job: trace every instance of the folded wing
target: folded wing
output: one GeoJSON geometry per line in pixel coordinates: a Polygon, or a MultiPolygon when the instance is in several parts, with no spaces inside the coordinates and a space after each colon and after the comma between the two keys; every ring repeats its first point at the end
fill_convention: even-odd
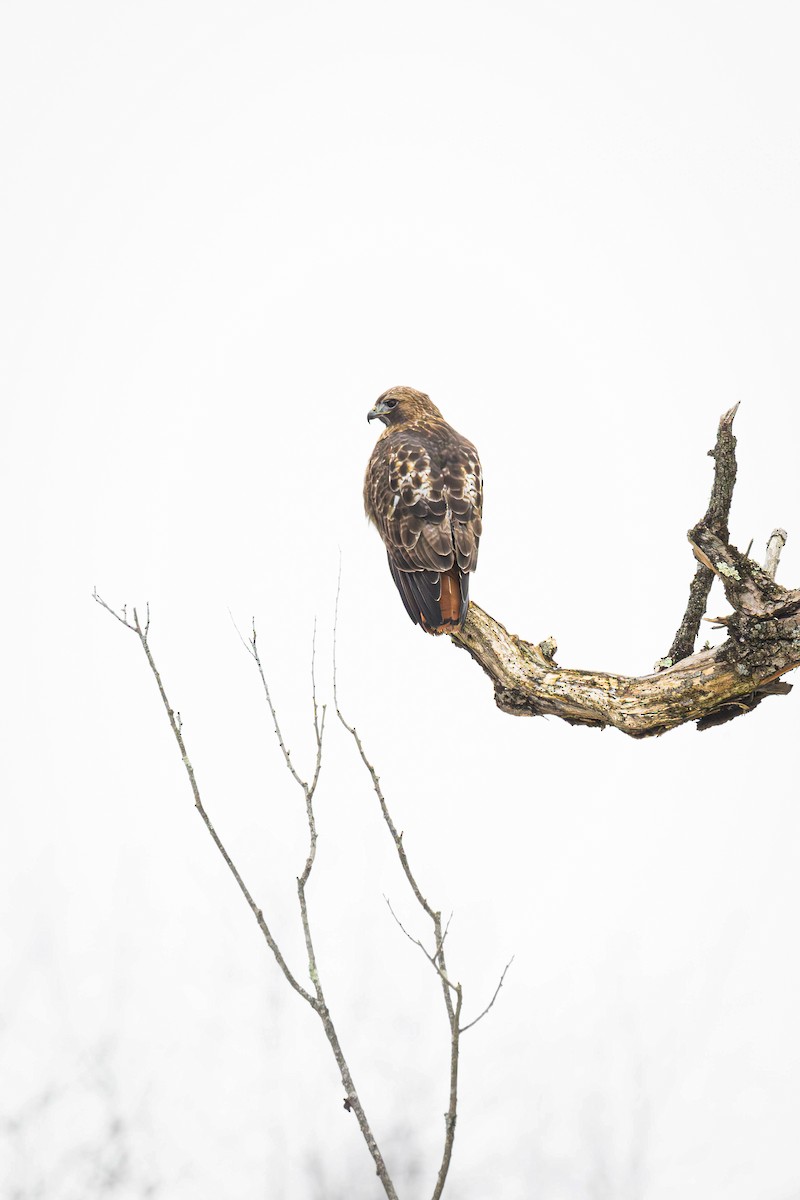
{"type": "Polygon", "coordinates": [[[442,420],[427,427],[390,429],[379,439],[369,463],[365,484],[365,503],[368,514],[377,526],[386,546],[391,573],[411,619],[431,632],[443,632],[464,622],[468,604],[469,575],[476,567],[481,528],[482,486],[480,465],[475,448],[442,420]]]}

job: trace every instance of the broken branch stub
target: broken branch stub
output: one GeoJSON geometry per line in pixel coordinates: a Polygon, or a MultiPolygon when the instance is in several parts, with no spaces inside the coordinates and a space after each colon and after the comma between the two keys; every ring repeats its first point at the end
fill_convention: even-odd
{"type": "Polygon", "coordinates": [[[456,645],[468,651],[493,681],[496,704],[501,710],[515,715],[553,715],[570,723],[600,728],[610,725],[635,738],[656,735],[692,721],[702,730],[752,710],[766,695],[787,694],[792,687],[779,678],[800,665],[800,591],[779,586],[766,570],[729,543],[728,519],[736,472],[735,445],[731,427],[738,405],[721,417],[714,451],[715,470],[708,511],[687,536],[699,564],[691,586],[687,608],[667,658],[659,661],[663,669],[641,677],[559,668],[552,639],[535,645],[519,638],[472,602],[463,627],[450,635],[456,645]],[[693,652],[713,577],[720,578],[734,613],[720,621],[727,630],[727,640],[717,648],[693,652]]]}

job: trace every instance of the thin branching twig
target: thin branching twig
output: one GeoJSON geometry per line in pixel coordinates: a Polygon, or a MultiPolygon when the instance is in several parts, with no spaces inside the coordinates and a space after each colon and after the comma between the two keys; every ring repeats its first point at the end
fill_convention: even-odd
{"type": "Polygon", "coordinates": [[[462,1034],[474,1026],[483,1019],[493,1006],[503,985],[507,973],[514,960],[513,955],[504,968],[494,993],[490,1001],[480,1014],[467,1024],[461,1027],[460,1033],[462,1034]]]}
{"type": "Polygon", "coordinates": [[[448,973],[445,955],[445,941],[452,917],[452,913],[443,929],[441,912],[433,908],[424,895],[412,871],[403,841],[403,832],[398,830],[390,813],[376,770],[367,756],[361,739],[354,725],[348,723],[339,708],[336,658],[339,602],[341,587],[341,566],[340,562],[336,596],[333,637],[333,681],[334,705],[337,716],[354,741],[358,754],[370,777],[384,820],[392,839],[404,874],[417,902],[432,922],[434,946],[432,953],[403,926],[387,897],[386,901],[392,916],[406,937],[421,950],[439,977],[450,1030],[450,1069],[448,1110],[445,1114],[445,1133],[441,1161],[431,1200],[440,1200],[451,1164],[458,1111],[458,1077],[461,1034],[484,1016],[494,1004],[511,963],[505,967],[492,999],[482,1013],[465,1027],[460,1026],[464,992],[461,983],[454,983],[448,973]]]}
{"type": "MultiPolygon", "coordinates": [[[[458,985],[453,984],[439,965],[435,954],[431,954],[424,945],[420,939],[414,937],[405,927],[395,912],[389,899],[384,896],[388,908],[393,918],[402,932],[412,944],[418,947],[422,952],[425,957],[437,972],[446,985],[458,995],[458,985]]],[[[444,936],[441,941],[444,942],[444,936]]]]}
{"type": "Polygon", "coordinates": [[[306,1002],[319,1017],[337,1063],[345,1092],[345,1108],[355,1113],[363,1137],[373,1159],[377,1175],[389,1200],[398,1200],[396,1191],[360,1100],[322,989],[313,942],[305,890],[316,856],[317,835],[313,806],[314,793],[320,776],[325,718],[325,707],[318,711],[314,671],[315,646],[312,646],[312,695],[316,749],[315,765],[311,783],[304,782],[295,768],[284,742],[258,650],[255,626],[249,640],[242,639],[257,666],[281,751],[291,775],[303,792],[309,833],[309,848],[303,870],[297,880],[298,898],[308,960],[308,972],[315,991],[313,996],[300,984],[288,966],[262,914],[217,833],[203,805],[196,777],[184,741],[180,719],[171,706],[149,645],[149,605],[145,625],[140,624],[137,611],[133,609],[133,622],[128,620],[126,607],[119,614],[94,591],[94,599],[138,637],[157,685],[189,779],[196,807],[246,900],[279,967],[290,985],[306,1002]]]}
{"type": "Polygon", "coordinates": [[[187,751],[180,722],[169,701],[149,645],[149,604],[145,625],[140,624],[137,609],[133,608],[133,623],[127,619],[127,608],[122,609],[122,616],[109,606],[95,590],[94,599],[138,637],[156,683],[189,780],[196,808],[252,912],[267,943],[288,983],[306,1002],[315,1007],[315,1000],[298,981],[288,966],[259,908],[216,831],[203,804],[195,773],[187,751]]]}
{"type": "MultiPolygon", "coordinates": [[[[307,990],[289,967],[263,915],[207,814],[183,735],[181,715],[172,708],[149,644],[150,613],[148,605],[144,624],[134,607],[132,621],[125,606],[118,613],[94,591],[94,600],[137,636],[154,678],[189,780],[195,806],[247,903],[285,979],[319,1017],[338,1066],[345,1091],[345,1110],[354,1112],[388,1200],[397,1200],[396,1192],[360,1100],[325,999],[314,946],[306,890],[316,859],[318,839],[314,801],[322,767],[326,706],[318,704],[316,682],[316,625],[312,639],[311,688],[313,727],[316,751],[310,783],[296,768],[284,739],[259,651],[255,624],[249,638],[239,637],[256,665],[276,738],[287,769],[303,795],[308,834],[308,848],[303,868],[297,879],[298,901],[313,993],[307,990]]],[[[333,637],[334,653],[333,686],[337,716],[354,741],[361,759],[370,776],[386,824],[390,832],[405,876],[416,900],[433,924],[433,951],[407,931],[387,900],[391,913],[405,935],[421,950],[439,977],[450,1030],[450,1083],[443,1152],[431,1200],[440,1200],[451,1163],[457,1116],[459,1051],[460,1035],[484,1017],[495,1003],[511,963],[506,966],[489,1004],[471,1023],[461,1027],[463,988],[449,977],[445,955],[445,944],[452,914],[443,928],[441,913],[427,901],[413,873],[403,843],[403,834],[394,824],[374,766],[367,757],[356,727],[347,724],[338,706],[336,667],[336,646],[339,594],[337,590],[333,637]]]]}

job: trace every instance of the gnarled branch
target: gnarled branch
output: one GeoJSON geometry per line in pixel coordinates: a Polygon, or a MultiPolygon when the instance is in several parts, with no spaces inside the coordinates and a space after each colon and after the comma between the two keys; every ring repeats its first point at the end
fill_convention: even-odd
{"type": "Polygon", "coordinates": [[[601,728],[610,725],[634,737],[652,736],[695,720],[701,730],[751,710],[767,695],[788,693],[792,686],[779,678],[800,665],[800,591],[780,587],[769,572],[776,563],[773,547],[767,570],[729,544],[728,519],[736,475],[735,442],[731,429],[736,407],[722,415],[714,451],[715,470],[708,512],[688,534],[698,564],[685,613],[667,658],[660,660],[654,673],[639,677],[559,668],[555,660],[556,644],[550,639],[534,645],[508,632],[504,626],[471,602],[463,628],[450,636],[455,644],[468,651],[493,681],[497,707],[514,715],[555,715],[570,723],[601,728]],[[721,646],[692,654],[714,576],[720,579],[733,612],[716,623],[727,627],[728,638],[721,646]]]}

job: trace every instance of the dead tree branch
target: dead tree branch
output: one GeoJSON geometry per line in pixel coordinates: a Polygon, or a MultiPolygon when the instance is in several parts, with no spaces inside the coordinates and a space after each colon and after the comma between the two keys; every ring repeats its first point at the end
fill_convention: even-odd
{"type": "MultiPolygon", "coordinates": [[[[287,963],[261,911],[215,829],[203,803],[195,772],[188,755],[179,713],[172,708],[149,644],[150,606],[143,624],[135,607],[129,620],[127,607],[116,612],[94,591],[94,600],[137,636],[154,678],[186,771],[196,808],[254,916],[266,942],[287,982],[319,1017],[339,1070],[345,1094],[344,1108],[354,1113],[388,1200],[397,1200],[396,1191],[360,1100],[323,992],[312,933],[306,890],[316,860],[317,836],[314,800],[322,765],[326,706],[318,707],[316,684],[316,631],[312,642],[311,691],[316,754],[310,782],[301,776],[285,743],[260,655],[255,627],[247,640],[236,630],[257,668],[276,738],[288,771],[303,795],[309,841],[305,862],[297,881],[298,902],[313,993],[303,986],[287,963]]],[[[405,928],[388,905],[402,931],[423,952],[439,977],[450,1030],[450,1071],[449,1104],[445,1119],[445,1141],[432,1200],[440,1200],[451,1162],[457,1115],[459,1044],[460,1034],[480,1020],[494,1005],[510,965],[506,965],[492,999],[483,1012],[465,1027],[460,1026],[463,998],[461,984],[450,980],[445,957],[445,944],[450,920],[443,928],[441,914],[426,901],[413,875],[403,843],[403,835],[394,825],[374,767],[367,759],[357,730],[346,723],[335,700],[339,719],[354,739],[362,761],[368,771],[407,880],[416,899],[433,924],[434,946],[431,952],[405,928]]],[[[336,621],[334,625],[334,694],[336,698],[336,621]]]]}
{"type": "Polygon", "coordinates": [[[460,1032],[462,1034],[474,1026],[485,1017],[495,1003],[502,988],[507,973],[514,960],[513,955],[503,970],[503,971],[494,993],[491,999],[481,1013],[466,1025],[462,1026],[460,1032]]]}
{"type": "Polygon", "coordinates": [[[335,699],[336,712],[343,726],[353,738],[359,755],[370,776],[385,821],[395,845],[403,871],[417,901],[432,922],[434,935],[434,949],[430,954],[418,939],[414,938],[400,925],[407,937],[421,948],[434,967],[440,979],[450,1033],[450,1081],[448,1110],[445,1114],[445,1136],[442,1158],[432,1199],[437,1200],[441,1197],[451,1161],[457,1121],[460,1018],[463,999],[462,984],[451,981],[447,970],[441,912],[434,910],[423,895],[411,870],[403,843],[403,834],[397,830],[389,812],[375,768],[366,756],[361,739],[354,726],[348,724],[342,714],[335,699]]]}
{"type": "Polygon", "coordinates": [[[369,775],[385,822],[395,847],[405,877],[417,902],[432,923],[433,931],[433,950],[428,950],[421,940],[409,932],[397,916],[387,898],[387,904],[394,919],[409,941],[420,949],[439,977],[450,1034],[450,1080],[448,1109],[445,1115],[445,1131],[441,1162],[431,1200],[441,1200],[452,1157],[458,1110],[458,1077],[461,1034],[484,1017],[496,1000],[511,962],[506,965],[491,1001],[483,1011],[466,1026],[461,1026],[463,991],[461,983],[454,983],[448,972],[445,954],[445,943],[450,921],[443,927],[442,914],[431,905],[425,897],[412,871],[404,844],[402,831],[398,831],[390,812],[376,770],[367,756],[360,736],[355,727],[347,722],[339,708],[336,660],[336,639],[338,624],[338,607],[341,579],[341,569],[337,590],[333,645],[333,675],[334,705],[340,722],[353,739],[359,756],[369,775]]]}
{"type": "Polygon", "coordinates": [[[317,836],[313,805],[314,795],[320,775],[325,717],[325,707],[319,719],[314,671],[314,652],[312,648],[312,694],[316,755],[314,772],[310,783],[304,782],[294,767],[282,736],[258,650],[255,628],[245,645],[256,663],[279,744],[289,771],[303,793],[309,834],[309,848],[303,871],[297,879],[298,900],[308,960],[308,973],[314,989],[313,995],[301,985],[287,964],[261,912],[216,831],[203,804],[195,773],[187,752],[179,717],[172,709],[149,645],[149,608],[146,623],[142,626],[135,608],[132,623],[128,618],[126,609],[116,613],[95,591],[94,599],[138,637],[159,691],[188,776],[196,807],[218,849],[241,890],[276,961],[287,981],[319,1017],[339,1070],[346,1097],[346,1109],[355,1113],[361,1132],[388,1200],[398,1200],[394,1186],[360,1100],[322,989],[313,942],[306,895],[306,887],[315,861],[317,836]]]}
{"type": "MultiPolygon", "coordinates": [[[[738,404],[725,413],[720,420],[716,445],[707,454],[715,460],[715,469],[709,506],[702,524],[727,543],[729,537],[728,522],[737,469],[735,455],[736,439],[732,432],[732,424],[738,408],[738,404]]],[[[666,658],[662,662],[665,669],[691,655],[694,649],[715,573],[702,563],[698,563],[690,588],[690,594],[685,613],[666,658]]]]}
{"type": "Polygon", "coordinates": [[[764,571],[770,578],[774,580],[776,575],[782,551],[786,543],[788,535],[785,530],[778,528],[773,531],[767,544],[766,555],[764,565],[764,571]]]}
{"type": "Polygon", "coordinates": [[[312,996],[303,988],[289,968],[261,912],[216,831],[203,804],[195,774],[184,740],[179,715],[171,707],[159,672],[153,658],[148,639],[149,625],[149,605],[145,625],[140,624],[137,609],[133,608],[133,621],[128,620],[126,607],[122,609],[120,614],[110,607],[95,591],[93,598],[138,637],[153,675],[173,733],[177,742],[192,791],[195,806],[216,846],[228,867],[254,916],[265,939],[288,983],[311,1007],[315,1006],[312,996]]]}
{"type": "Polygon", "coordinates": [[[600,728],[610,725],[635,738],[656,735],[694,720],[701,730],[752,710],[766,695],[787,694],[792,685],[776,680],[800,665],[800,590],[785,589],[773,581],[782,531],[776,531],[769,543],[774,547],[764,569],[729,543],[728,519],[736,475],[735,440],[731,431],[736,407],[721,416],[716,447],[709,452],[716,462],[708,511],[687,536],[698,563],[686,610],[667,658],[659,661],[657,672],[639,677],[560,668],[554,658],[556,647],[551,638],[535,645],[516,636],[472,602],[462,629],[450,635],[456,645],[468,651],[493,681],[496,706],[512,715],[554,715],[571,723],[600,728]],[[719,621],[728,631],[727,640],[717,648],[692,653],[714,576],[720,579],[733,612],[719,621]]]}

